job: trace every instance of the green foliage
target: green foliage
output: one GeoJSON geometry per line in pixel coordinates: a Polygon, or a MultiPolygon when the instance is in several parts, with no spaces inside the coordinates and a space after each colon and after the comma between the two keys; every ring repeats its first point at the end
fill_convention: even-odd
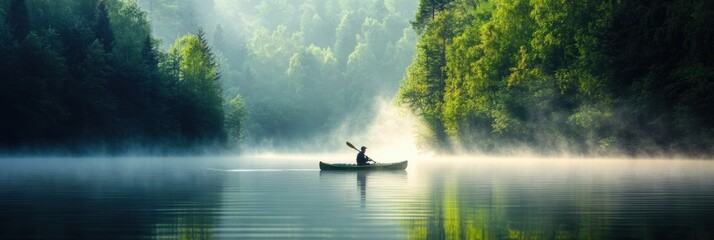
{"type": "Polygon", "coordinates": [[[87,54],[85,60],[78,66],[79,70],[79,76],[69,83],[72,90],[68,92],[68,96],[71,100],[69,101],[79,103],[76,105],[72,105],[74,114],[77,118],[72,121],[81,126],[83,132],[90,132],[84,134],[92,134],[97,131],[102,131],[106,129],[104,124],[110,125],[107,114],[111,114],[115,109],[114,99],[107,97],[110,78],[114,70],[108,63],[109,59],[109,55],[104,51],[105,45],[96,39],[86,50],[87,54]]]}
{"type": "Polygon", "coordinates": [[[711,4],[686,1],[512,1],[457,1],[444,5],[437,1],[422,1],[412,26],[420,33],[417,54],[402,83],[399,95],[400,102],[419,114],[432,132],[429,136],[438,148],[446,149],[455,145],[471,150],[500,152],[519,147],[551,153],[564,151],[589,154],[620,152],[636,153],[658,149],[681,150],[696,153],[714,150],[706,145],[713,139],[710,113],[699,110],[711,101],[710,75],[711,49],[711,30],[700,27],[710,15],[711,4]],[[704,141],[696,143],[693,136],[704,141]]]}
{"type": "Polygon", "coordinates": [[[240,96],[237,96],[229,102],[226,120],[225,122],[228,135],[228,139],[229,143],[236,144],[240,143],[244,139],[245,135],[244,134],[245,126],[246,111],[244,102],[240,96]]]}
{"type": "Polygon", "coordinates": [[[157,38],[162,40],[162,48],[166,49],[180,37],[190,33],[194,33],[198,26],[196,19],[196,14],[192,13],[194,2],[204,3],[208,1],[194,0],[138,0],[137,3],[144,11],[148,12],[147,19],[152,25],[153,32],[157,38]]]}
{"type": "MultiPolygon", "coordinates": [[[[305,141],[298,141],[326,134],[336,128],[344,128],[348,131],[358,131],[372,120],[374,100],[381,96],[392,97],[399,87],[399,80],[413,53],[413,47],[416,41],[414,32],[409,27],[408,20],[417,5],[408,1],[356,0],[322,1],[308,0],[286,1],[262,1],[254,0],[216,1],[213,9],[204,8],[204,13],[181,4],[188,2],[199,5],[200,1],[178,1],[173,3],[146,0],[137,2],[148,11],[150,19],[162,18],[161,22],[154,22],[157,32],[164,32],[170,23],[179,23],[190,16],[200,25],[216,27],[209,39],[216,54],[216,62],[221,65],[223,96],[228,100],[239,94],[245,103],[245,141],[249,143],[261,143],[270,142],[278,145],[305,141]]],[[[196,27],[185,25],[165,34],[158,34],[166,41],[171,41],[177,33],[192,31],[196,27]]]]}
{"type": "MultiPolygon", "coordinates": [[[[632,146],[649,144],[668,149],[680,149],[694,152],[711,151],[714,116],[708,107],[713,103],[712,73],[714,56],[711,46],[714,42],[711,29],[706,27],[712,16],[712,2],[702,2],[674,0],[676,1],[627,1],[618,11],[609,35],[606,39],[608,56],[613,57],[613,84],[621,106],[627,110],[621,131],[617,136],[625,144],[632,146]],[[636,137],[646,133],[650,138],[644,140],[636,137]]],[[[652,148],[642,149],[630,148],[629,152],[652,151],[652,148]]]]}
{"type": "Polygon", "coordinates": [[[205,39],[203,31],[199,29],[198,35],[188,35],[181,38],[172,46],[170,53],[179,57],[179,103],[180,113],[179,117],[182,133],[187,135],[191,139],[199,141],[225,141],[225,136],[223,118],[223,97],[220,90],[218,67],[205,39]]]}
{"type": "Polygon", "coordinates": [[[411,22],[413,28],[417,30],[417,32],[421,33],[431,21],[435,18],[438,13],[447,9],[449,3],[450,3],[454,0],[420,0],[419,8],[417,9],[415,21],[411,22]]]}
{"type": "Polygon", "coordinates": [[[8,140],[12,138],[23,139],[44,137],[45,134],[52,136],[58,133],[60,125],[68,117],[64,106],[58,104],[61,88],[65,81],[67,70],[64,59],[60,56],[55,48],[47,43],[55,41],[57,36],[51,29],[40,35],[31,30],[17,48],[5,53],[19,55],[9,56],[11,60],[18,60],[14,63],[7,63],[9,68],[2,69],[4,76],[8,76],[4,83],[3,100],[3,108],[9,124],[3,124],[2,131],[7,138],[3,139],[4,143],[12,145],[18,144],[8,140]]]}
{"type": "Polygon", "coordinates": [[[186,41],[186,48],[174,55],[167,55],[156,49],[158,41],[153,38],[144,12],[132,1],[59,0],[55,1],[29,0],[2,4],[2,12],[13,11],[12,16],[3,16],[0,22],[0,73],[3,77],[0,99],[3,117],[0,129],[0,147],[10,150],[17,150],[23,147],[47,147],[82,151],[95,147],[102,147],[111,152],[119,152],[131,146],[143,146],[148,149],[173,149],[177,147],[187,150],[206,144],[225,142],[223,103],[219,82],[218,66],[202,32],[186,41]],[[174,107],[175,100],[181,103],[174,107]]]}
{"type": "Polygon", "coordinates": [[[110,25],[109,14],[106,5],[104,1],[100,1],[97,6],[96,15],[96,25],[94,29],[95,34],[97,39],[101,42],[104,48],[105,52],[111,52],[113,47],[114,41],[114,35],[111,24],[110,25]]]}

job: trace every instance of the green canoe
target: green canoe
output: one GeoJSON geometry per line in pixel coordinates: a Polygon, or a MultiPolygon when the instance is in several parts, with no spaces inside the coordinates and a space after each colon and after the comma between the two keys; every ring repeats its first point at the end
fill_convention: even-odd
{"type": "Polygon", "coordinates": [[[408,161],[405,161],[393,163],[379,163],[368,165],[364,165],[360,166],[355,164],[337,163],[333,164],[321,162],[319,164],[321,170],[377,170],[375,171],[382,170],[405,170],[408,165],[408,161]]]}

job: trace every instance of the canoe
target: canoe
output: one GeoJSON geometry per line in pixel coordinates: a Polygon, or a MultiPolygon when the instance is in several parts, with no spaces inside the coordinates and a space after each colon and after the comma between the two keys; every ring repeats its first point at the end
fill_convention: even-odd
{"type": "Polygon", "coordinates": [[[321,170],[370,170],[374,171],[381,170],[405,170],[408,165],[408,161],[405,161],[393,163],[379,163],[367,165],[362,165],[362,166],[354,164],[340,163],[335,163],[333,164],[320,161],[319,165],[321,170]]]}

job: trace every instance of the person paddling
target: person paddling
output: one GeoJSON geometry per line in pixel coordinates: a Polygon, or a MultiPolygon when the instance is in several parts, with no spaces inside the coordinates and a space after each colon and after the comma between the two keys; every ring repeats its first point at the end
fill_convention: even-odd
{"type": "Polygon", "coordinates": [[[367,147],[363,146],[362,145],[361,150],[357,155],[356,159],[357,165],[368,165],[370,164],[368,162],[372,161],[370,162],[376,163],[375,161],[371,159],[367,156],[365,154],[367,147]]]}

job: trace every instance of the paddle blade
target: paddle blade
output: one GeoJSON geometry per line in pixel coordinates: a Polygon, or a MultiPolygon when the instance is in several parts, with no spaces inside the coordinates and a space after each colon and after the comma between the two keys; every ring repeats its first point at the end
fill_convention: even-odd
{"type": "Polygon", "coordinates": [[[350,142],[346,142],[347,146],[348,146],[353,149],[357,151],[361,151],[359,150],[352,144],[350,142]]]}

